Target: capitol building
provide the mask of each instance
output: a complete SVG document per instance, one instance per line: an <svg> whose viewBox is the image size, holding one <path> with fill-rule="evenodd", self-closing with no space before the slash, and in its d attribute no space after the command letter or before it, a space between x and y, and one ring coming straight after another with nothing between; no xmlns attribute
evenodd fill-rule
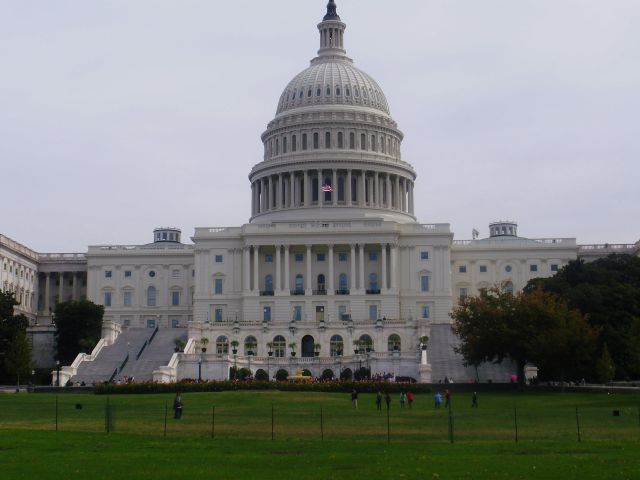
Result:
<svg viewBox="0 0 640 480"><path fill-rule="evenodd" d="M249 171L251 206L249 222L241 226L196 228L191 243L182 241L180 229L156 228L151 243L132 246L89 246L87 252L70 254L42 254L0 235L0 287L15 292L21 304L18 310L31 318L29 332L38 364L52 366L55 302L84 298L105 306L103 338L91 354L79 354L72 365L62 366L60 380L104 381L127 375L140 380L227 379L233 366L248 368L255 374L260 368L272 378L278 370L308 370L314 376L336 376L366 366L373 374L385 372L426 382L444 379L508 381L509 368L494 365L466 368L454 350L457 340L451 331L449 314L459 299L496 285L516 292L532 278L550 276L575 258L595 259L613 252L638 254L640 245L578 245L575 238L530 239L519 237L515 221L496 221L489 226L489 237L457 241L447 224L420 223L414 213L414 191L419 173L402 154L403 133L393 118L382 88L348 57L346 27L331 0L319 26L319 49L309 66L290 80L277 100L276 114L261 134L265 155ZM173 352L176 338L185 341L181 352Z"/></svg>

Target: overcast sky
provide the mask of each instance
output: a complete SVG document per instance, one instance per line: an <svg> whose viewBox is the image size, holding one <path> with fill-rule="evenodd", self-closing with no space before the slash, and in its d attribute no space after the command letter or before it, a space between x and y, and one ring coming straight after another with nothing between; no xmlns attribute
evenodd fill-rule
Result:
<svg viewBox="0 0 640 480"><path fill-rule="evenodd" d="M263 158L260 135L274 115L281 91L316 53L319 41L316 26L324 14L326 0L110 0L0 0L0 232L40 252L81 251L94 244L135 244L151 242L154 226L179 226L188 239L196 226L240 226L250 215L249 169ZM457 240L469 238L474 227L485 237L491 220L518 220L520 235L528 237L576 237L579 243L633 243L640 238L640 0L338 0L338 12L347 24L346 49L358 66L376 79L386 93L393 116L405 134L403 157L417 169L416 214L421 223L449 222Z"/></svg>

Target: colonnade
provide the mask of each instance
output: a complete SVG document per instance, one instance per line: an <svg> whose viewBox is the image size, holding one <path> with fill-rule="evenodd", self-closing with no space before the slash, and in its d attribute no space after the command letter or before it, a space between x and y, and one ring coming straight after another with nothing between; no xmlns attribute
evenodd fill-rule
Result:
<svg viewBox="0 0 640 480"><path fill-rule="evenodd" d="M277 210L307 207L340 206L350 207L354 206L394 210L414 215L414 181L399 175L375 171L330 169L311 169L309 170L284 172L265 176L252 182L252 216Z"/></svg>
<svg viewBox="0 0 640 480"><path fill-rule="evenodd" d="M61 302L65 301L64 293L69 291L67 287L65 290L65 279L71 279L71 299L75 301L80 299L84 294L86 283L81 283L86 281L86 277L84 272L45 272L41 274L44 278L44 284L42 302L39 309L46 314L55 307L55 298L53 303L51 296L57 289L57 301ZM52 279L57 278L58 284L52 288Z"/></svg>
<svg viewBox="0 0 640 480"><path fill-rule="evenodd" d="M373 244L353 243L349 244L306 245L246 246L243 253L243 292L256 294L263 293L279 295L314 295L313 280L319 275L326 275L326 284L324 289L316 289L317 294L328 295L371 294L378 294L397 288L398 247L394 244ZM369 290L365 272L365 257L370 253L380 254L376 258L374 271L379 277L379 288ZM296 260L296 254L302 254L305 267L304 283L301 289L291 278L292 273L291 262ZM349 269L343 268L339 270L348 277L346 285L340 285L339 276L336 275L336 266L341 254L346 255ZM272 269L275 275L272 291L264 292L260 287L263 274L271 274ZM274 268L261 273L261 255L273 255ZM315 262L316 268L312 268L312 254L325 254L325 262Z"/></svg>

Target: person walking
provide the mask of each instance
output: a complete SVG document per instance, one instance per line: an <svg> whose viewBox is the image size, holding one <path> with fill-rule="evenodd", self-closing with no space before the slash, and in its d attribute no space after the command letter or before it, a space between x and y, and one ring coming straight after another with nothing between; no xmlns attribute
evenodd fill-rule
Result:
<svg viewBox="0 0 640 480"><path fill-rule="evenodd" d="M400 394L400 408L402 409L404 408L406 399L406 395L404 391L401 391Z"/></svg>
<svg viewBox="0 0 640 480"><path fill-rule="evenodd" d="M414 395L410 390L406 395L409 409L412 409L412 404L414 400Z"/></svg>
<svg viewBox="0 0 640 480"><path fill-rule="evenodd" d="M445 409L448 408L450 408L451 402L451 393L448 389L446 390L445 391Z"/></svg>
<svg viewBox="0 0 640 480"><path fill-rule="evenodd" d="M388 412L390 408L391 398L388 392L385 392L385 399L387 410Z"/></svg>
<svg viewBox="0 0 640 480"><path fill-rule="evenodd" d="M442 400L442 396L440 392L438 390L434 396L434 405L436 409L439 409L441 406Z"/></svg>
<svg viewBox="0 0 640 480"><path fill-rule="evenodd" d="M379 390L378 389L376 396L376 407L379 412L382 408L381 406L382 404L382 392Z"/></svg>
<svg viewBox="0 0 640 480"><path fill-rule="evenodd" d="M473 392L472 397L472 408L478 408L478 399L477 392Z"/></svg>
<svg viewBox="0 0 640 480"><path fill-rule="evenodd" d="M356 389L354 388L352 391L351 395L352 407L355 409L359 408L358 407L358 393Z"/></svg>
<svg viewBox="0 0 640 480"><path fill-rule="evenodd" d="M174 411L174 419L181 419L183 411L183 401L180 392L177 392L174 401L173 405Z"/></svg>

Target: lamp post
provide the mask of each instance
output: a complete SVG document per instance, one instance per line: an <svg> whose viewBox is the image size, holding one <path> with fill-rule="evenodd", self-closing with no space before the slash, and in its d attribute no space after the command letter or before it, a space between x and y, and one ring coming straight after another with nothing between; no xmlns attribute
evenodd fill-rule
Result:
<svg viewBox="0 0 640 480"><path fill-rule="evenodd" d="M202 379L201 364L202 366L203 357L202 359L203 355L201 353L198 357L198 383L201 383Z"/></svg>

